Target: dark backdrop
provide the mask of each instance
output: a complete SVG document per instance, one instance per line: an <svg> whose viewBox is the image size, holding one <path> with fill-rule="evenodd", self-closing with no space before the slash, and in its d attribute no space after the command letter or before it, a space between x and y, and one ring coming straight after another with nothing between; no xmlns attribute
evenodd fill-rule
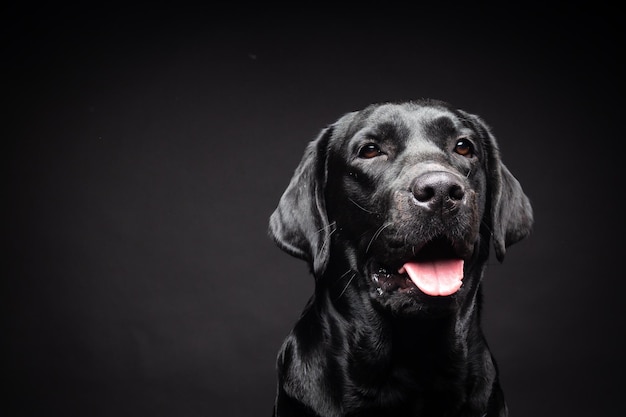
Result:
<svg viewBox="0 0 626 417"><path fill-rule="evenodd" d="M369 14L321 8L291 15L247 8L227 13L209 8L137 9L92 6L88 9L8 7L2 15L3 104L2 135L6 168L2 337L5 416L270 416L275 388L274 356L314 288L305 264L281 252L266 236L267 221L310 139L341 115L374 102L433 96L482 116L493 128L507 165L523 185L536 211L536 227L531 237L511 248L503 265L493 260L485 280L484 328L498 361L512 416L566 416L615 415L620 409L624 375L623 242L623 174L618 173L625 146L621 104L624 41L619 11L584 10L581 6L534 10L508 5L503 9L411 6L386 6Z"/></svg>

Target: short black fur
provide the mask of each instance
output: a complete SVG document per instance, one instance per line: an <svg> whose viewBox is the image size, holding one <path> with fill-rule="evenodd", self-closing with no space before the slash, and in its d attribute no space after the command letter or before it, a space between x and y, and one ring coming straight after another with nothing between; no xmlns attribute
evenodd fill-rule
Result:
<svg viewBox="0 0 626 417"><path fill-rule="evenodd" d="M315 292L277 355L278 383L274 417L394 416L399 417L472 416L507 417L507 408L498 378L498 370L481 329L481 281L492 242L498 259L502 262L507 247L530 234L534 216L528 199L518 182L501 162L496 140L480 118L439 101L421 100L412 102L374 104L359 112L348 113L326 128L308 146L301 161L270 220L269 234L282 250L307 262L315 279ZM401 270L406 262L435 261L440 257L463 260L462 287L454 292L436 296L419 288ZM453 147L460 137L474 145L475 154L461 155ZM380 154L358 153L359 146L370 142L381 150Z"/></svg>

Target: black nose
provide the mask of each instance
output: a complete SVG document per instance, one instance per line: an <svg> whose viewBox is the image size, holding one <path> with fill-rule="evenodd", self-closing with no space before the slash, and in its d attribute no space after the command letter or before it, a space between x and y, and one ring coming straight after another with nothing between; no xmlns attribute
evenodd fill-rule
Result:
<svg viewBox="0 0 626 417"><path fill-rule="evenodd" d="M411 190L418 204L431 210L444 210L454 212L458 210L465 195L464 186L460 178L451 173L443 171L435 171L422 174L415 179L412 184Z"/></svg>

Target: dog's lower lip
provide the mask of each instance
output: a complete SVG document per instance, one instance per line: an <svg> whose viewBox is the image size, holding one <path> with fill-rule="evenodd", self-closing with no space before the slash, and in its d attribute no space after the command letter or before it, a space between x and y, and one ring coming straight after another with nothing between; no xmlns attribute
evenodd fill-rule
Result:
<svg viewBox="0 0 626 417"><path fill-rule="evenodd" d="M381 292L388 292L396 290L405 290L417 287L415 285L410 279L407 274L396 272L395 273L389 272L394 269L388 269L384 267L379 267L372 275L372 279L379 290L379 295Z"/></svg>

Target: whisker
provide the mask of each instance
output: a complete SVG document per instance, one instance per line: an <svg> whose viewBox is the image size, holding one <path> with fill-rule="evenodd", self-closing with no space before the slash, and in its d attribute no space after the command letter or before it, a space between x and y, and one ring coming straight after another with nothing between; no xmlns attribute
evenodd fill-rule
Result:
<svg viewBox="0 0 626 417"><path fill-rule="evenodd" d="M350 269L348 269L345 273L340 276L340 279L344 278L347 275L351 272L353 271Z"/></svg>
<svg viewBox="0 0 626 417"><path fill-rule="evenodd" d="M337 222L333 222L318 230L317 229L317 233L320 233L325 230L328 229L335 227L336 223ZM334 232L334 230L330 232Z"/></svg>
<svg viewBox="0 0 626 417"><path fill-rule="evenodd" d="M371 214L378 214L378 213L368 210L363 207L350 198L348 198L350 202L351 202L359 208L364 211Z"/></svg>
<svg viewBox="0 0 626 417"><path fill-rule="evenodd" d="M340 299L343 295L352 281L356 276L356 274L357 276L356 271L350 278L345 286L339 295L336 300ZM342 277L346 275L347 273L343 275L342 276ZM346 271L349 272L351 271Z"/></svg>
<svg viewBox="0 0 626 417"><path fill-rule="evenodd" d="M328 243L329 245L329 243L331 239L331 235L338 229L334 226L336 226L336 222L334 222L323 228L317 231L319 233L326 229L332 228L324 240L322 244L321 248L322 252Z"/></svg>
<svg viewBox="0 0 626 417"><path fill-rule="evenodd" d="M332 283L333 286L337 284L345 277L349 274L355 271L351 270L353 269L349 269L341 275L337 280Z"/></svg>
<svg viewBox="0 0 626 417"><path fill-rule="evenodd" d="M385 228L391 225L391 223L387 223L387 224L382 225L375 233L370 241L367 246L365 253L369 253L369 249L373 242L375 241Z"/></svg>

